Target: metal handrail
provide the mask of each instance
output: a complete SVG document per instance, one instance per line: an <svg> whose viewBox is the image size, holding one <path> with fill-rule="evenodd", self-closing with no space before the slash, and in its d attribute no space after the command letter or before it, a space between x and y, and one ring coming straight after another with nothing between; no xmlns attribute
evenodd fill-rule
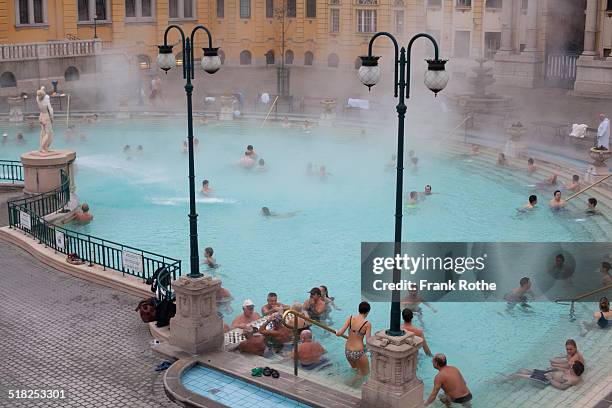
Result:
<svg viewBox="0 0 612 408"><path fill-rule="evenodd" d="M8 180L12 182L19 181L24 181L23 171L23 167L20 161L8 160L0 160L0 180Z"/></svg>
<svg viewBox="0 0 612 408"><path fill-rule="evenodd" d="M298 318L302 318L302 319L311 323L331 333L336 334L336 331L332 328L315 320L312 319L303 313L291 309L284 312L282 316L283 317L282 322L284 326L293 330L294 371L294 375L298 377L298 365L299 361L298 356ZM293 327L289 326L286 321L286 317L290 314L294 316L293 323ZM348 336L343 334L344 335L339 336L348 339Z"/></svg>
<svg viewBox="0 0 612 408"><path fill-rule="evenodd" d="M279 96L277 95L274 100L261 126L261 128L263 128L266 122L274 107L278 100Z"/></svg>
<svg viewBox="0 0 612 408"><path fill-rule="evenodd" d="M151 252L84 234L54 225L46 220L45 216L59 211L65 207L70 200L70 180L65 171L60 170L62 183L59 187L51 191L33 196L8 201L9 227L21 230L37 239L42 244L64 254L77 253L80 259L92 266L95 264L119 271L123 274L127 274L141 278L144 282L151 277L158 268L163 267L171 274L173 281L181 274L181 261ZM133 252L141 257L141 272L126 267L123 263L123 257L124 251ZM161 291L158 284L158 298L165 297L172 297L171 281ZM22 225L20 212L29 215L29 227ZM62 237L59 241L64 243L61 247L58 243L58 235Z"/></svg>
<svg viewBox="0 0 612 408"><path fill-rule="evenodd" d="M595 186L599 184L609 178L612 174L610 174L593 183L569 197L565 200L566 202L572 199L586 191Z"/></svg>
<svg viewBox="0 0 612 408"><path fill-rule="evenodd" d="M563 304L560 302L566 302L571 301L570 312L570 317L573 318L575 317L575 309L574 304L575 302L592 295L612 288L612 284L602 287L588 292L573 298L567 298L555 299L555 303Z"/></svg>

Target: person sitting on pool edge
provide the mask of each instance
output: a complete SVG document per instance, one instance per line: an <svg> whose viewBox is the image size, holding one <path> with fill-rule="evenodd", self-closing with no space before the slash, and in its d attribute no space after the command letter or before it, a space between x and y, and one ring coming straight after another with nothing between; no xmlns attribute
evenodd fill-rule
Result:
<svg viewBox="0 0 612 408"><path fill-rule="evenodd" d="M251 299L246 299L243 303L242 308L244 312L235 318L231 325L232 329L239 328L244 328L254 321L260 319L260 315L254 311L255 306Z"/></svg>
<svg viewBox="0 0 612 408"><path fill-rule="evenodd" d="M427 356L432 357L432 353L424 336L424 330L420 329L413 325L412 326L413 312L409 309L405 307L402 311L402 317L405 322L401 325L402 329L413 333L417 336L423 339L422 347L423 345L423 350Z"/></svg>
<svg viewBox="0 0 612 408"><path fill-rule="evenodd" d="M309 292L310 296L304 303L302 308L307 311L310 318L314 320L321 320L322 314L323 316L326 310L326 306L325 302L322 298L321 290L317 287L313 287Z"/></svg>
<svg viewBox="0 0 612 408"><path fill-rule="evenodd" d="M212 193L212 189L210 187L209 180L205 179L202 183L202 188L201 193L204 195L208 195Z"/></svg>
<svg viewBox="0 0 612 408"><path fill-rule="evenodd" d="M582 354L578 351L576 342L572 338L565 341L566 355L564 356L555 357L550 360L551 367L555 368L566 369L571 367L575 361L579 361L583 364L585 364L584 358Z"/></svg>
<svg viewBox="0 0 612 408"><path fill-rule="evenodd" d="M94 217L93 216L89 211L89 207L87 203L83 203L81 206L81 213L77 212L74 217L74 219L77 223L82 224L86 224L92 221Z"/></svg>
<svg viewBox="0 0 612 408"><path fill-rule="evenodd" d="M472 394L469 390L465 381L460 371L455 367L447 365L447 360L445 354L436 354L432 361L434 368L439 371L434 380L434 386L429 397L423 404L427 406L434 402L441 388L445 394L439 397L440 401L444 403L449 408L453 403L460 404L465 407L471 407Z"/></svg>
<svg viewBox="0 0 612 408"><path fill-rule="evenodd" d="M588 199L588 202L586 211L587 215L601 215L601 213L596 207L598 203L597 199L592 197Z"/></svg>
<svg viewBox="0 0 612 408"><path fill-rule="evenodd" d="M576 385L580 382L580 377L584 371L584 364L579 361L575 361L571 367L566 369L537 370L521 369L516 372L513 376L535 380L543 383L552 385L556 389L564 390Z"/></svg>
<svg viewBox="0 0 612 408"><path fill-rule="evenodd" d="M298 360L303 368L310 368L326 361L322 356L326 351L319 342L313 340L313 336L311 330L305 330L300 333L301 344L298 345Z"/></svg>
<svg viewBox="0 0 612 408"><path fill-rule="evenodd" d="M260 334L255 332L254 327L250 325L246 325L243 330L245 338L238 346L238 350L243 353L252 354L256 355L263 356L266 349L265 338L264 336Z"/></svg>
<svg viewBox="0 0 612 408"><path fill-rule="evenodd" d="M566 201L561 198L561 192L560 190L556 190L553 194L553 199L550 200L549 205L551 209L558 210L564 208L566 204Z"/></svg>

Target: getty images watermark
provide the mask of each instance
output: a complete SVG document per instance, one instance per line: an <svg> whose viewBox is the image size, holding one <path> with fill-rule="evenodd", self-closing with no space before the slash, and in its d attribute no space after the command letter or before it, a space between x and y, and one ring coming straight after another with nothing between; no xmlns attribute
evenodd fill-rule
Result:
<svg viewBox="0 0 612 408"><path fill-rule="evenodd" d="M483 243L451 242L429 243L402 243L400 251L396 252L394 243L369 243L362 243L361 264L361 286L363 298L372 301L388 302L392 300L392 295L399 292L402 298L417 296L424 301L505 301L514 294L528 295L534 300L556 300L573 298L577 295L601 287L603 273L612 260L612 243ZM399 274L399 279L394 279L394 271Z"/></svg>

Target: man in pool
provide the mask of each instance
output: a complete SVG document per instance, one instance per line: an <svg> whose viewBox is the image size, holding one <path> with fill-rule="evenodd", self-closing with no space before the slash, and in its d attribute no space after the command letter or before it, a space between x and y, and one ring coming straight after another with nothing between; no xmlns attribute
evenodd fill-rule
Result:
<svg viewBox="0 0 612 408"><path fill-rule="evenodd" d="M612 274L610 273L611 267L611 263L605 261L601 263L600 271L602 280L602 286L605 286L612 285Z"/></svg>
<svg viewBox="0 0 612 408"><path fill-rule="evenodd" d="M513 309L518 303L524 308L530 307L527 302L528 300L528 294L532 299L534 296L531 290L532 285L531 280L527 277L522 277L519 282L519 287L515 288L508 294L504 295L504 299L508 302L507 305L507 310Z"/></svg>
<svg viewBox="0 0 612 408"><path fill-rule="evenodd" d="M284 345L292 340L292 330L287 327L283 324L283 318L281 313L275 313L270 315L264 324L260 327L259 331L265 338L267 345L276 350L277 351L281 351ZM270 323L272 327L268 329Z"/></svg>
<svg viewBox="0 0 612 408"><path fill-rule="evenodd" d="M534 159L533 158L529 158L527 163L527 171L529 174L533 174L537 169L537 168L534 163Z"/></svg>
<svg viewBox="0 0 612 408"><path fill-rule="evenodd" d="M433 367L439 371L434 380L434 386L429 397L424 403L425 406L432 404L435 400L441 388L445 393L439 398L448 408L453 404L459 404L465 407L471 407L472 396L460 371L455 367L447 365L446 355L442 354L436 354L433 359Z"/></svg>
<svg viewBox="0 0 612 408"><path fill-rule="evenodd" d="M422 309L420 305L422 304L428 307L435 313L438 312L434 308L421 297L418 294L418 290L414 289L415 290L408 290L408 296L402 300L401 299L401 304L412 311L418 318L422 326L423 320L422 315L423 317Z"/></svg>
<svg viewBox="0 0 612 408"><path fill-rule="evenodd" d="M81 213L77 212L74 217L75 221L80 224L86 224L92 221L94 217L93 216L89 211L89 207L87 203L83 203L81 206Z"/></svg>
<svg viewBox="0 0 612 408"><path fill-rule="evenodd" d="M322 362L322 356L326 351L319 342L313 340L312 332L309 330L305 330L300 333L301 344L298 345L298 359L302 367L308 368L316 365Z"/></svg>
<svg viewBox="0 0 612 408"><path fill-rule="evenodd" d="M251 323L256 320L260 319L260 315L254 311L255 306L251 299L246 299L243 303L242 308L244 312L235 318L231 325L232 329L239 328L243 329Z"/></svg>
<svg viewBox="0 0 612 408"><path fill-rule="evenodd" d="M549 384L558 389L564 390L576 385L580 382L580 377L584 371L584 364L577 360L570 368L565 369L537 370L521 369L514 374L513 377L518 377L536 380L545 384Z"/></svg>
<svg viewBox="0 0 612 408"><path fill-rule="evenodd" d="M255 150L254 149L253 145L248 145L247 148L246 152L250 158L254 161L257 161L258 156Z"/></svg>
<svg viewBox="0 0 612 408"><path fill-rule="evenodd" d="M255 333L254 328L250 325L246 325L243 330L245 338L238 346L238 350L243 353L252 354L262 356L266 350L265 337L259 333Z"/></svg>
<svg viewBox="0 0 612 408"><path fill-rule="evenodd" d="M265 316L275 313L283 313L285 309L289 309L290 306L279 303L277 294L274 292L270 292L267 296L267 302L261 309L262 315Z"/></svg>
<svg viewBox="0 0 612 408"><path fill-rule="evenodd" d="M431 195L433 194L431 185L426 185L422 194L426 196Z"/></svg>
<svg viewBox="0 0 612 408"><path fill-rule="evenodd" d="M413 333L417 336L423 339L423 350L427 356L432 357L432 353L424 336L424 331L418 328L412 324L413 313L410 309L406 308L402 310L402 317L404 321L402 325L402 329Z"/></svg>
<svg viewBox="0 0 612 408"><path fill-rule="evenodd" d="M208 195L212 193L212 189L211 189L209 184L209 180L205 179L202 183L202 188L201 193L204 195Z"/></svg>
<svg viewBox="0 0 612 408"><path fill-rule="evenodd" d="M564 356L555 357L550 360L551 367L556 368L563 369L567 369L573 366L574 362L579 361L584 365L585 364L583 355L578 351L576 342L572 339L568 339L565 343L566 355Z"/></svg>
<svg viewBox="0 0 612 408"><path fill-rule="evenodd" d="M255 162L253 158L251 156L248 151L246 151L244 156L240 159L239 164L242 167L246 169L250 169L254 166Z"/></svg>
<svg viewBox="0 0 612 408"><path fill-rule="evenodd" d="M284 213L279 213L273 212L267 207L262 207L261 212L264 217L268 218L272 217L277 218L289 218L294 216L300 212L299 210L297 211L290 212Z"/></svg>
<svg viewBox="0 0 612 408"><path fill-rule="evenodd" d="M592 197L588 199L587 207L588 206L586 210L587 215L601 215L601 213L596 207L598 203L597 199Z"/></svg>
<svg viewBox="0 0 612 408"><path fill-rule="evenodd" d="M309 291L310 297L304 302L303 307L306 312L308 312L309 317L314 320L320 320L322 315L326 312L326 305L322 297L321 291L319 287L314 287Z"/></svg>
<svg viewBox="0 0 612 408"><path fill-rule="evenodd" d="M569 190L575 192L579 191L581 187L581 185L579 181L579 176L577 175L573 175L572 177L572 181L565 186L567 190Z"/></svg>
<svg viewBox="0 0 612 408"><path fill-rule="evenodd" d="M207 265L210 268L216 268L217 264L215 258L213 257L214 251L212 247L206 247L204 251L204 261L203 263Z"/></svg>
<svg viewBox="0 0 612 408"><path fill-rule="evenodd" d="M418 194L416 191L412 191L409 193L409 197L406 204L409 206L414 206L417 204L418 200Z"/></svg>
<svg viewBox="0 0 612 408"><path fill-rule="evenodd" d="M560 209L564 208L566 204L566 201L561 198L561 192L560 190L556 190L553 195L553 199L550 200L549 205L551 209L559 210Z"/></svg>
<svg viewBox="0 0 612 408"><path fill-rule="evenodd" d="M528 203L523 206L522 209L533 209L536 207L537 203L537 196L535 195L530 195L528 199Z"/></svg>

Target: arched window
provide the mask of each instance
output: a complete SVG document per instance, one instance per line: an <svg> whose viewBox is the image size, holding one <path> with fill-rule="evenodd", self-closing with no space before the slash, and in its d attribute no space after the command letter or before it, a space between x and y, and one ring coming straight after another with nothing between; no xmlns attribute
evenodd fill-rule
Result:
<svg viewBox="0 0 612 408"><path fill-rule="evenodd" d="M304 65L310 66L313 65L314 56L312 52L308 51L305 53L304 60Z"/></svg>
<svg viewBox="0 0 612 408"><path fill-rule="evenodd" d="M7 71L1 74L0 77L0 86L1 88L14 87L17 85L15 76L12 72L8 71Z"/></svg>
<svg viewBox="0 0 612 408"><path fill-rule="evenodd" d="M79 80L80 76L79 72L77 68L73 66L71 66L66 69L64 76L66 82Z"/></svg>
<svg viewBox="0 0 612 408"><path fill-rule="evenodd" d="M144 70L149 69L150 69L150 59L148 55L144 55L142 54L137 56L139 68Z"/></svg>
<svg viewBox="0 0 612 408"><path fill-rule="evenodd" d="M330 67L337 68L339 65L339 58L337 54L333 53L328 56L327 64L329 68Z"/></svg>
<svg viewBox="0 0 612 408"><path fill-rule="evenodd" d="M275 62L274 50L269 50L265 55L266 59L266 64L269 65L273 65Z"/></svg>
<svg viewBox="0 0 612 408"><path fill-rule="evenodd" d="M293 64L294 60L294 54L292 50L287 50L285 53L285 64L289 64L287 65Z"/></svg>
<svg viewBox="0 0 612 408"><path fill-rule="evenodd" d="M251 55L250 51L246 50L245 50L240 53L240 65L251 65Z"/></svg>
<svg viewBox="0 0 612 408"><path fill-rule="evenodd" d="M355 60L354 65L354 67L357 71L361 66L362 62L360 57L357 57Z"/></svg>
<svg viewBox="0 0 612 408"><path fill-rule="evenodd" d="M219 58L220 56L221 64L224 64L225 60L225 54L223 50L219 49L218 52Z"/></svg>

